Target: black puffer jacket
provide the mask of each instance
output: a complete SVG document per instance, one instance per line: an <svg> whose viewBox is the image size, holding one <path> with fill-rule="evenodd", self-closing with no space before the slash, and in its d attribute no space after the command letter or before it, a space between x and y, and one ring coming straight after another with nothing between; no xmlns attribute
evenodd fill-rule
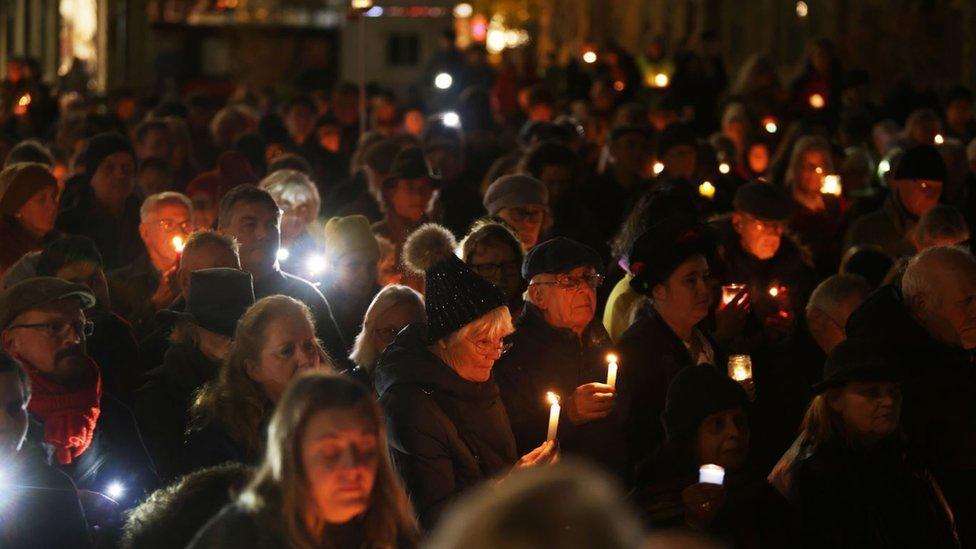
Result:
<svg viewBox="0 0 976 549"><path fill-rule="evenodd" d="M606 383L607 365L605 358L611 344L610 338L599 321L593 321L584 333L582 341L571 331L550 326L535 306L527 303L525 311L516 323L516 332L508 339L513 348L496 363L494 370L516 439L519 454L524 455L545 441L549 415L549 405L543 397L547 391L557 392L565 402L577 387L592 382ZM606 418L574 426L564 414L560 421L558 436L561 450L567 455L576 454L595 460L626 478L627 464L627 450L620 420L615 410Z"/></svg>
<svg viewBox="0 0 976 549"><path fill-rule="evenodd" d="M447 365L427 349L424 325L412 325L402 331L381 357L375 373L375 384L386 418L387 433L394 462L423 525L428 530L433 527L445 506L461 493L488 478L505 471L517 461L516 446L505 407L494 379L481 383L464 380Z"/></svg>

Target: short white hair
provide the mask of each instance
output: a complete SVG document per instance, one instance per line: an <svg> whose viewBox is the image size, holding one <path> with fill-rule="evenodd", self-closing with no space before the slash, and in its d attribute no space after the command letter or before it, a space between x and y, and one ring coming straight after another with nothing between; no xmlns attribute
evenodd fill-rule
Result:
<svg viewBox="0 0 976 549"><path fill-rule="evenodd" d="M377 349L374 343L373 332L379 319L388 311L397 305L404 304L410 307L413 322L426 322L426 317L423 298L415 289L401 285L389 285L383 288L373 299L366 311L361 331L356 337L350 358L355 364L371 372L383 349Z"/></svg>
<svg viewBox="0 0 976 549"><path fill-rule="evenodd" d="M914 311L918 298L932 294L931 290L939 286L939 274L946 270L968 270L976 277L976 260L969 251L963 248L954 246L937 246L922 251L911 259L902 278L901 287L904 301L909 308Z"/></svg>
<svg viewBox="0 0 976 549"><path fill-rule="evenodd" d="M186 195L173 191L167 191L151 195L146 198L140 208L140 221L145 222L160 207L166 205L181 205L186 207L190 215L193 211L192 202Z"/></svg>
<svg viewBox="0 0 976 549"><path fill-rule="evenodd" d="M829 315L839 313L850 304L853 299L863 300L867 297L871 290L870 286L862 276L854 274L835 274L822 281L813 291L807 303L806 310L808 316L815 308Z"/></svg>
<svg viewBox="0 0 976 549"><path fill-rule="evenodd" d="M268 175L259 183L259 187L269 192L280 206L287 203L297 206L309 204L312 217L307 222L312 222L318 215L321 204L321 197L315 185L307 175L296 170L285 169L276 171Z"/></svg>

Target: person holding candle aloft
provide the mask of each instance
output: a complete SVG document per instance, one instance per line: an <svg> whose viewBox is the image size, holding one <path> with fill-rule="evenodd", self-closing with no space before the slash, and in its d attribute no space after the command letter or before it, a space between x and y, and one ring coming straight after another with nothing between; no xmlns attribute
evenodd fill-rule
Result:
<svg viewBox="0 0 976 549"><path fill-rule="evenodd" d="M804 547L959 547L950 511L934 478L905 448L901 427L903 364L901 356L881 340L853 337L836 346L826 361L822 381L814 386L816 396L808 407L799 436L770 474L769 481L790 501L797 527L796 537Z"/></svg>
<svg viewBox="0 0 976 549"><path fill-rule="evenodd" d="M602 281L600 256L588 246L567 238L558 237L539 244L529 252L522 266L522 275L528 284L526 308L515 324L515 333L508 339L512 348L497 361L495 374L509 417L519 452L528 453L544 439L550 404L539 397L551 390L561 397L562 416L558 433L561 451L587 457L627 478L627 451L622 430L613 411L616 400L616 389L608 384L608 357L612 344L601 322L595 316L597 305L597 288ZM622 369L630 366L618 360L615 367Z"/></svg>
<svg viewBox="0 0 976 549"><path fill-rule="evenodd" d="M507 412L492 374L494 364L506 350L504 338L513 331L507 300L502 291L467 267L454 253L456 244L449 230L438 225L427 223L409 237L403 251L408 267L425 277L427 324L412 324L400 332L381 357L374 373L374 382L385 416L393 459L423 525L428 530L437 522L444 508L461 493L491 477L507 473L513 467L548 463L557 456L556 441L545 441L544 424L535 449L519 459ZM543 402L545 393L537 396Z"/></svg>
<svg viewBox="0 0 976 549"><path fill-rule="evenodd" d="M734 547L779 547L784 545L783 531L785 507L781 498L750 465L749 455L750 449L749 400L740 385L726 375L722 369L710 364L688 366L676 375L668 389L666 405L660 418L667 436L664 446L639 468L632 497L650 528L666 528L684 525L719 537ZM723 475L708 474L711 470L725 470Z"/></svg>

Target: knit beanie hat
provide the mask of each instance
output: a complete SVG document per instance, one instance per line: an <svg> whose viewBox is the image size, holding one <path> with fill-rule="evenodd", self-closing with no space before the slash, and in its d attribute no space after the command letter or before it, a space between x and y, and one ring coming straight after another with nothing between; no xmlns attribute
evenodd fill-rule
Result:
<svg viewBox="0 0 976 549"><path fill-rule="evenodd" d="M42 190L48 187L57 187L57 181L51 173L44 165L37 163L16 163L5 168L0 174L0 215L15 215L25 203Z"/></svg>
<svg viewBox="0 0 976 549"><path fill-rule="evenodd" d="M669 441L679 440L693 436L702 421L711 414L738 407L748 408L748 397L740 385L714 366L706 364L685 367L676 375L668 388L665 407L661 419Z"/></svg>
<svg viewBox="0 0 976 549"><path fill-rule="evenodd" d="M491 184L486 191L483 203L490 216L496 216L500 210L507 208L530 205L536 205L548 208L548 190L545 183L529 175L513 174L500 177Z"/></svg>
<svg viewBox="0 0 976 549"><path fill-rule="evenodd" d="M120 152L126 152L135 159L135 154L131 141L119 133L115 132L104 132L94 136L89 139L82 157L85 168L86 174L90 178L93 176L102 162L110 155Z"/></svg>
<svg viewBox="0 0 976 549"><path fill-rule="evenodd" d="M403 257L406 267L418 274L424 274L426 282L425 306L428 320L428 342L433 343L451 334L496 308L506 306L507 299L501 290L474 272L455 255L456 242L451 232L443 226L430 223L420 227L409 236L404 246Z"/></svg>
<svg viewBox="0 0 976 549"><path fill-rule="evenodd" d="M896 166L893 176L894 180L903 179L911 179L932 180L945 182L947 178L947 170L943 159L935 147L928 145L919 145L906 151Z"/></svg>
<svg viewBox="0 0 976 549"><path fill-rule="evenodd" d="M362 215L353 215L344 217L335 217L330 219L325 226L325 248L331 259L338 259L345 255L355 251L368 251L378 258L380 254L379 246L373 233L368 219Z"/></svg>

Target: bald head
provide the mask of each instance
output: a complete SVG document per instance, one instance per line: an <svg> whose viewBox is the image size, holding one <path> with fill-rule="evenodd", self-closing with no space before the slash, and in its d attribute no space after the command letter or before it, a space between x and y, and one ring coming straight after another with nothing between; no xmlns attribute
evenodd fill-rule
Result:
<svg viewBox="0 0 976 549"><path fill-rule="evenodd" d="M958 247L937 246L923 251L914 257L909 264L902 280L902 291L906 305L915 320L935 339L946 344L971 349L976 348L976 259L967 251Z"/></svg>
<svg viewBox="0 0 976 549"><path fill-rule="evenodd" d="M818 285L811 295L806 308L806 318L811 335L825 353L829 353L835 346L846 339L846 323L852 312L858 308L867 297L871 290L869 285L862 276L851 274L837 274L826 279Z"/></svg>

